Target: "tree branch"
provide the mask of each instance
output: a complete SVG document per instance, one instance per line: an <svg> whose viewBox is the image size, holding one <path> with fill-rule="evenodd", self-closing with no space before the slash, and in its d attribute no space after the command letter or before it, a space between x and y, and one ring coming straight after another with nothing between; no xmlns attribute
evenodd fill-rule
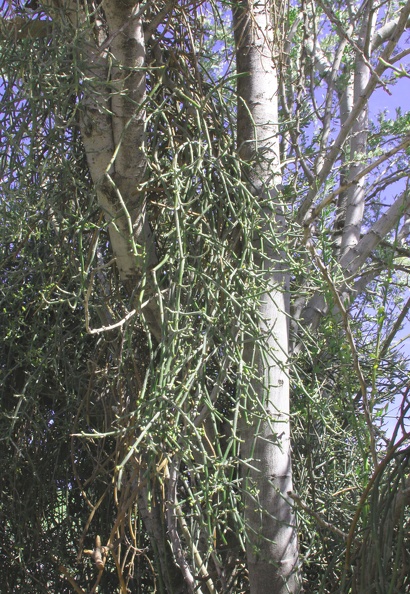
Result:
<svg viewBox="0 0 410 594"><path fill-rule="evenodd" d="M394 227L410 206L410 192L405 190L401 195L388 209L363 237L360 240L357 245L350 249L340 260L340 265L344 271L346 276L352 275L357 272L371 253Z"/></svg>
<svg viewBox="0 0 410 594"><path fill-rule="evenodd" d="M17 16L12 19L8 19L0 17L0 37L4 39L13 36L15 40L43 38L46 37L50 37L52 33L52 22L48 20L43 20L38 18L34 19L30 19L18 16Z"/></svg>
<svg viewBox="0 0 410 594"><path fill-rule="evenodd" d="M381 76L387 68L386 64L395 48L403 32L407 25L410 13L410 2L406 2L408 3L402 8L400 16L395 26L387 44L379 59L379 63L372 74L361 96L357 98L351 112L341 128L339 133L332 146L325 157L323 165L316 178L314 186L312 186L306 197L301 203L298 214L298 222L303 223L307 220L311 219L309 212L318 192L329 175L335 162L339 156L340 150L358 117L376 87Z"/></svg>
<svg viewBox="0 0 410 594"><path fill-rule="evenodd" d="M288 496L294 501L296 502L299 507L305 511L315 519L318 525L332 532L342 539L343 541L347 541L349 535L338 528L326 521L322 516L322 515L316 512L306 505L298 495L292 492L288 492Z"/></svg>

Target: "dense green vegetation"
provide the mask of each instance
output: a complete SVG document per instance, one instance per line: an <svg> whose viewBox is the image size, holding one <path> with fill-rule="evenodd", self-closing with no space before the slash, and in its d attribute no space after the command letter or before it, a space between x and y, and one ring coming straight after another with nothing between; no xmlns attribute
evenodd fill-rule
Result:
<svg viewBox="0 0 410 594"><path fill-rule="evenodd" d="M31 12L17 2L2 6L0 67L1 203L0 250L0 461L2 479L0 505L0 592L101 593L193 592L265 594L250 583L248 567L255 530L246 510L251 500L263 524L269 515L255 483L245 481L246 472L259 464L247 435L271 423L269 385L263 399L257 390L267 369L276 366L290 382L290 412L282 422L291 428L293 492L279 494L296 514L301 582L308 593L409 593L409 354L407 337L409 310L409 112L382 110L369 122L368 110L384 91L395 95L398 80L408 77L405 42L410 5L402 2L273 3L265 6L275 32L266 29L278 79L278 121L259 123L239 87L248 74L237 70L231 12L242 3L155 2L135 7L134 15L116 25L127 3L108 0L104 3L45 2ZM285 295L286 306L277 308L290 325L285 345L268 343L276 328L265 329L260 304L268 293ZM280 153L272 160L269 135L250 156L244 154L237 106L246 105L254 131L270 125ZM132 34L122 48L115 45L130 22L142 22L145 56L137 67L118 57L134 49ZM91 556L98 535L107 549L105 568L99 572ZM103 147L104 128L112 125L113 150ZM121 240L126 242L132 275L121 259ZM106 149L108 156L96 177L96 162ZM277 424L270 437L281 448Z"/></svg>

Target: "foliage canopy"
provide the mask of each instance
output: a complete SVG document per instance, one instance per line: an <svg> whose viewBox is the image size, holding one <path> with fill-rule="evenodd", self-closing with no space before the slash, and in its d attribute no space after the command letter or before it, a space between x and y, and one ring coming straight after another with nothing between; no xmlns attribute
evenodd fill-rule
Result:
<svg viewBox="0 0 410 594"><path fill-rule="evenodd" d="M3 586L8 592L191 592L249 592L246 547L250 529L244 516L244 490L260 514L258 494L243 482L243 467L253 467L253 457L243 458L242 425L258 427L267 421L266 402L258 397L259 370L243 354L250 342L290 376L292 444L295 492L291 496L297 515L303 581L307 592L409 592L409 407L408 358L402 331L408 320L409 112L383 112L369 121L367 108L383 90L394 94L397 81L407 75L404 42L410 3L271 3L272 19L276 25L273 57L279 76L280 183L275 171L259 195L251 181L254 172L273 166L262 150L246 160L238 146L238 83L231 12L239 3L152 2L142 6L108 1L77 3L43 2L32 11L17 2L2 6L0 67L1 135L0 327L3 331L0 364L0 445L1 449L0 552ZM261 329L260 297L270 290L285 292L289 301L289 358L268 347ZM137 65L120 60L116 44L127 23L142 22L145 54ZM93 168L105 149L97 144L111 121L116 138L99 180ZM104 570L99 572L83 551L93 549L98 534L109 549ZM115 252L129 229L134 276ZM288 286L267 279L266 268L281 269ZM116 18L128 9L131 16L115 29ZM386 425L392 410L396 410L397 423ZM272 209L281 211L281 225L272 216ZM133 197L124 204L128 182Z"/></svg>

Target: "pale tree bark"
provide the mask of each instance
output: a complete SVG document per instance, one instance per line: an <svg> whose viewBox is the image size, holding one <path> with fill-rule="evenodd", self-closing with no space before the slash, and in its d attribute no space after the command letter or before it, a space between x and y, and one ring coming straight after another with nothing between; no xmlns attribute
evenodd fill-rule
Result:
<svg viewBox="0 0 410 594"><path fill-rule="evenodd" d="M278 594L299 592L298 571L298 553L295 520L288 492L292 491L292 476L290 448L288 353L288 337L286 280L282 254L274 248L259 234L253 241L260 255L258 264L265 274L266 291L260 298L256 311L261 341L245 337L244 359L252 368L257 377L252 383L252 393L248 395L247 419L242 426L242 452L244 481L245 519L247 530L247 554L251 594L270 592ZM266 222L265 231L271 224L281 236L284 232L283 218L277 203L275 186L280 182L277 91L278 87L278 76L274 58L275 47L272 14L275 7L269 2L242 2L234 12L234 23L238 74L246 74L238 79L238 144L241 157L246 161L252 160L252 169L246 176L251 191L264 203L263 214ZM251 412L250 406L256 406L255 402L261 403L262 410Z"/></svg>
<svg viewBox="0 0 410 594"><path fill-rule="evenodd" d="M345 209L345 218L342 232L340 257L357 244L359 240L365 205L365 177L361 177L358 181L352 184L347 191ZM370 77L370 73L367 65L369 56L368 49L368 42L371 38L372 19L370 13L371 3L368 3L359 36L353 75L353 104L359 101L364 93ZM352 135L350 143L350 152L349 159L352 163L347 178L347 182L356 178L358 173L363 167L362 162L366 163L366 157L368 134L368 106L366 102L352 127Z"/></svg>
<svg viewBox="0 0 410 594"><path fill-rule="evenodd" d="M337 202L337 207L335 220L333 237L334 243L334 251L336 259L340 256L340 252L346 211L347 195L347 190L339 194ZM339 90L340 102L339 113L340 111L340 120L341 126L343 126L353 106L353 94L352 74L349 72L347 85L344 90ZM349 168L345 154L341 155L342 164L340 176L341 186L348 182L347 181L349 177Z"/></svg>
<svg viewBox="0 0 410 594"><path fill-rule="evenodd" d="M111 245L120 276L130 295L134 295L135 305L142 308L142 313L151 333L159 341L161 336L160 317L149 283L145 286L141 285L142 271L153 267L156 263L155 245L146 212L146 199L139 187L145 179L146 159L144 154L145 126L144 102L146 93L145 56L145 40L139 5L134 3L110 2L104 7L105 24L97 22L84 40L83 51L87 61L87 71L93 84L86 83L81 105L81 131L91 175L96 188L98 200L107 221Z"/></svg>
<svg viewBox="0 0 410 594"><path fill-rule="evenodd" d="M406 3L401 10L400 15L391 31L389 29L388 41L380 56L377 66L373 69L366 85L361 94L358 95L349 115L343 124L336 138L327 151L323 159L323 164L317 174L315 182L302 202L298 212L297 220L303 224L307 224L312 221L317 214L317 207L313 208L312 206L316 199L320 190L330 174L335 163L340 156L340 152L350 134L357 119L366 107L370 97L380 82L380 78L389 67L389 62L400 38L408 25L408 21L410 14L410 3Z"/></svg>
<svg viewBox="0 0 410 594"><path fill-rule="evenodd" d="M361 238L366 195L366 183L368 176L377 165L379 160L369 165L366 156L368 133L368 101L386 68L395 46L409 23L410 3L403 6L399 17L374 31L374 25L376 14L370 3L365 3L360 34L355 44L349 37L349 43L354 44L355 52L354 72L350 76L348 87L339 95L340 117L340 131L334 142L320 158L321 164L315 184L310 190L298 213L298 219L308 225L313 222L325 205L338 197L338 209L334 227L336 238L335 253L341 270L347 278L347 284L343 283L339 286L340 293L346 298L351 301L358 292L350 288L354 276L383 238L402 218L406 209L407 193L403 194L371 229ZM300 317L304 326L313 329L317 328L323 316L328 310L324 295L316 292L305 306ZM339 189L329 195L312 209L312 206L321 186L325 181L336 161L341 156L343 160ZM370 60L375 58L372 54L387 40L376 68L371 71ZM407 138L396 149L403 150L407 145ZM347 148L347 159L343 158L343 144ZM387 152L381 159L391 156ZM366 285L361 282L360 287L364 289ZM381 236L381 227L385 235ZM373 277L369 275L369 282ZM359 285L353 285L356 289Z"/></svg>

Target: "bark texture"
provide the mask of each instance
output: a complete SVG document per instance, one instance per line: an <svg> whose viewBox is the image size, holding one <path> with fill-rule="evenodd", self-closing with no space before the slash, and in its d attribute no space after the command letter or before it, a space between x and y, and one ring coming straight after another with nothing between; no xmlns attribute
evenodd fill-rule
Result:
<svg viewBox="0 0 410 594"><path fill-rule="evenodd" d="M242 457L244 461L245 518L247 529L247 553L251 592L257 594L268 592L279 594L298 592L298 554L294 515L287 493L292 490L292 475L290 451L289 382L287 369L288 343L286 276L282 269L283 256L264 240L263 232L273 225L280 236L284 231L283 217L276 200L276 186L280 181L279 168L278 107L277 98L278 78L274 57L275 43L271 17L273 6L268 2L243 2L234 14L234 23L238 74L245 74L238 79L238 141L240 156L246 161L252 160L252 169L246 177L252 192L263 202L264 230L253 239L259 255L258 265L264 271L267 290L261 297L256 311L261 341L249 339L245 347L244 357L247 364L251 365L257 377L253 382L251 400L261 402L267 418L261 420L259 416L248 409L248 417L242 428ZM251 469L245 464L250 461Z"/></svg>
<svg viewBox="0 0 410 594"><path fill-rule="evenodd" d="M81 131L91 175L96 187L98 200L106 218L113 252L120 276L129 294L135 296L135 305L142 308L143 316L152 335L159 341L161 337L160 318L149 282L141 286L142 270L150 269L157 263L154 240L146 213L146 198L140 187L145 178L146 160L144 153L145 131L144 103L146 94L145 45L143 26L138 5L112 1L104 9L104 23L98 24L84 41L84 53L87 57L90 80L99 81L94 87L86 84L82 104Z"/></svg>

